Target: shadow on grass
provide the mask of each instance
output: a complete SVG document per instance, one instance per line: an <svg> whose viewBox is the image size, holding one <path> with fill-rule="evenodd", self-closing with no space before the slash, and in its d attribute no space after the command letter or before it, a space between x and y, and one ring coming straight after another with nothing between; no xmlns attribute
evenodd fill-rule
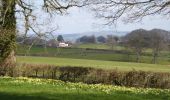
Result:
<svg viewBox="0 0 170 100"><path fill-rule="evenodd" d="M11 93L6 93L0 92L0 100L143 100L145 99L140 97L134 96L133 96L125 94L115 94L109 95L103 94L87 93L76 94L74 93L63 93L65 94L59 93L52 94L44 93L39 93L27 94L21 93L23 94Z"/></svg>
<svg viewBox="0 0 170 100"><path fill-rule="evenodd" d="M153 100L151 99L156 100L170 100L170 97L164 97L166 96L160 97L156 97L152 95L142 95L126 94L116 93L109 95L103 94L87 93L76 94L74 93L53 93L55 94L51 93L52 94L46 93L37 93L27 94L21 93L23 94L12 93L8 93L0 92L0 100Z"/></svg>

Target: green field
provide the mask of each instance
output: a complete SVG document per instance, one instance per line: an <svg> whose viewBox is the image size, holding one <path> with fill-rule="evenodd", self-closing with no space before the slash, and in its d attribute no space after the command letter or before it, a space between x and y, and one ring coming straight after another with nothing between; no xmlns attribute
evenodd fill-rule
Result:
<svg viewBox="0 0 170 100"><path fill-rule="evenodd" d="M96 85L89 85L81 83L71 83L67 82L67 83L61 81L55 80L40 79L24 78L23 77L17 78L4 77L0 77L0 96L1 100L170 100L170 90L152 89L132 88L121 87L108 85L94 84Z"/></svg>
<svg viewBox="0 0 170 100"><path fill-rule="evenodd" d="M81 44L76 47L79 48L85 48L98 49L110 49L112 48L108 45L104 44L98 44L88 43L84 43L86 44Z"/></svg>
<svg viewBox="0 0 170 100"><path fill-rule="evenodd" d="M79 48L85 48L98 49L102 49L113 50L111 49L116 50L123 50L126 49L122 46L116 46L114 45L113 49L110 45L106 44L98 43L100 44L95 43L97 44L93 43L83 43L85 44L80 44L76 47Z"/></svg>
<svg viewBox="0 0 170 100"><path fill-rule="evenodd" d="M60 58L68 58L81 59L96 60L113 61L131 62L135 62L136 60L136 55L134 54L130 54L122 53L121 50L118 50L117 52L110 50L91 49L77 48L47 48L47 50L46 50L42 47L32 47L29 53L27 53L27 49L29 48L19 47L18 47L17 51L17 55L25 55L25 54L29 56L48 56ZM162 52L160 56L159 55L157 64L165 64L169 65L170 64L170 60L169 53L167 52ZM148 50L141 56L141 58L140 62L145 63L151 63L152 59L151 52L152 51ZM88 46L91 46L92 45L100 47L100 45L102 46L102 44L83 44Z"/></svg>
<svg viewBox="0 0 170 100"><path fill-rule="evenodd" d="M39 57L23 56L19 56L17 57L18 63L39 64L46 64L60 66L75 66L90 67L106 69L116 69L124 71L127 71L135 69L136 70L150 71L159 72L170 72L170 66L168 65L151 64L139 63L122 62L113 61L109 61L93 60L77 59L63 58L47 57Z"/></svg>

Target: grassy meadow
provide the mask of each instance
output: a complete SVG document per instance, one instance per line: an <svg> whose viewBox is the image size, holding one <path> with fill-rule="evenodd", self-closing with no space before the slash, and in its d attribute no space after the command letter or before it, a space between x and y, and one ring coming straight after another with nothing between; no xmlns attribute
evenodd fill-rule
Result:
<svg viewBox="0 0 170 100"><path fill-rule="evenodd" d="M110 47L109 46L104 44L82 44L75 48L47 48L46 50L42 47L32 47L30 51L28 53L28 47L19 46L17 50L17 55L24 56L22 55L33 56L47 56L61 58L66 58L81 59L96 60L109 61L113 61L130 62L135 62L136 60L136 55L133 53L132 52L128 54L129 53L124 52L125 48L119 46L115 47L120 49L116 50L111 50L106 47ZM157 63L160 64L165 64L169 65L170 63L170 59L169 52L167 51L162 51L158 58ZM142 55L140 61L142 63L151 63L152 61L152 55L151 50L145 50L145 51ZM94 49L95 46L99 48L98 49Z"/></svg>
<svg viewBox="0 0 170 100"><path fill-rule="evenodd" d="M135 63L136 56L132 53L128 54L124 52L125 48L120 46L118 46L114 47L118 49L114 50L110 50L109 46L105 44L79 44L81 45L77 45L77 47L67 48L52 48L48 47L47 49L42 48L44 47L39 47L33 46L29 52L28 54L27 49L28 47L19 46L17 51L18 57L18 62L21 63L41 64L46 64L60 66L75 66L90 67L106 69L117 69L123 71L127 71L135 69L136 70L148 71L161 72L170 72L170 65L169 52L167 51L162 51L159 57L158 56L158 60L157 64L151 64L152 58L151 50L145 50L145 51L141 57L140 63ZM22 56L26 54L28 56ZM35 56L39 56L40 57L35 57Z"/></svg>
<svg viewBox="0 0 170 100"><path fill-rule="evenodd" d="M153 64L139 63L124 62L112 61L108 61L94 60L78 59L64 58L48 57L41 57L25 56L19 56L18 55L17 60L19 63L36 64L46 64L60 66L74 66L91 67L95 68L110 69L117 69L123 71L129 71L134 69L137 70L147 71L162 72L170 72L170 66L168 65Z"/></svg>
<svg viewBox="0 0 170 100"><path fill-rule="evenodd" d="M170 90L154 89L131 88L114 86L108 85L94 84L96 85L89 85L81 83L76 83L64 82L56 80L44 79L38 79L26 78L22 77L16 78L4 77L0 77L0 96L2 100L170 100Z"/></svg>
<svg viewBox="0 0 170 100"><path fill-rule="evenodd" d="M76 47L79 48L85 48L98 49L110 49L112 48L108 45L104 44L100 44L88 43L83 43L85 44L80 44Z"/></svg>
<svg viewBox="0 0 170 100"><path fill-rule="evenodd" d="M96 49L100 49L113 50L123 50L126 49L122 46L114 46L113 49L110 45L106 44L98 43L100 44L88 43L83 43L85 44L80 44L77 46L75 47L78 48L87 48Z"/></svg>

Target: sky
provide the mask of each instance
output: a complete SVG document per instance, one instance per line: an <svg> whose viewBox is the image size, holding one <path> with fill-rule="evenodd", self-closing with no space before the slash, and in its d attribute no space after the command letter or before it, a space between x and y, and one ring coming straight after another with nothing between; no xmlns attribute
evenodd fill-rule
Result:
<svg viewBox="0 0 170 100"><path fill-rule="evenodd" d="M93 12L85 8L72 8L68 10L68 14L66 15L53 15L52 17L48 17L51 16L40 9L38 9L32 13L38 17L37 20L38 24L40 24L43 26L39 26L38 30L37 31L43 32L47 31L46 32L57 28L56 33L65 34L79 33L90 32L111 31L122 31L129 32L133 30L141 28L149 30L156 28L168 30L170 31L170 27L169 29L170 23L170 19L164 18L165 17L155 16L145 17L142 21L135 23L131 23L125 24L121 21L118 21L116 25L117 26L105 26L103 25L104 21L95 17ZM18 27L19 29L23 29L23 22L19 17L18 23ZM41 8L40 6L39 8ZM18 16L20 16L19 14Z"/></svg>
<svg viewBox="0 0 170 100"><path fill-rule="evenodd" d="M86 9L80 9L74 8L69 11L70 15L57 17L54 19L58 21L59 29L58 31L62 33L81 33L91 31L101 31L105 30L118 31L130 31L141 28L149 30L156 28L164 29L166 30L170 30L170 19L164 18L160 16L153 16L145 17L142 21L133 23L126 23L126 24L121 21L117 22L117 25L115 26L105 26L103 25L104 21L100 19L96 18L95 18L94 14Z"/></svg>

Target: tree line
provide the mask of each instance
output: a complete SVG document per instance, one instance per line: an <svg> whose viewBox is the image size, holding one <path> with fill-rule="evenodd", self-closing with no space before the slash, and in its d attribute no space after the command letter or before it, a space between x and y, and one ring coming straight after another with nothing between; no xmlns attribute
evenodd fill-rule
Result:
<svg viewBox="0 0 170 100"><path fill-rule="evenodd" d="M156 63L157 62L157 58L159 55L161 50L164 50L169 48L170 40L170 32L164 30L158 29L154 29L147 31L149 30L139 29L137 30L135 30L131 32L125 36L123 37L122 41L124 46L128 48L129 48L135 52L136 56L136 62L139 62L143 51L149 48L150 49L152 50L152 63Z"/></svg>
<svg viewBox="0 0 170 100"><path fill-rule="evenodd" d="M76 42L85 43L104 43L111 42L115 42L119 40L119 37L117 36L112 35L102 36L102 35L97 37L97 36L92 35L90 36L85 35L81 37L76 40Z"/></svg>
<svg viewBox="0 0 170 100"><path fill-rule="evenodd" d="M118 37L119 36L109 35L105 37L106 36L101 36L95 37L94 35L90 36L83 36L77 39L77 42L80 43L103 43L109 45L112 50L113 50L114 47L118 45L126 48L126 51L132 51L136 56L136 62L140 62L140 58L141 58L143 52L149 49L150 49L152 56L152 63L156 63L157 61L157 59L161 51L161 50L165 50L169 49L170 45L170 32L165 30L159 29L146 30L144 29L136 29L138 30L133 30L133 31L128 33L124 36Z"/></svg>
<svg viewBox="0 0 170 100"><path fill-rule="evenodd" d="M113 51L114 46L119 42L120 38L120 37L112 35L102 36L102 35L97 37L93 35L89 36L85 36L87 35L83 36L77 39L76 42L77 43L101 43L109 45Z"/></svg>
<svg viewBox="0 0 170 100"><path fill-rule="evenodd" d="M40 47L44 46L53 47L57 47L60 42L72 43L69 41L65 41L62 35L59 35L55 38L49 38L48 40L46 39L35 36L32 36L28 38L26 38L22 36L17 36L16 38L16 42L20 45L25 45L30 46L28 45L40 46Z"/></svg>

